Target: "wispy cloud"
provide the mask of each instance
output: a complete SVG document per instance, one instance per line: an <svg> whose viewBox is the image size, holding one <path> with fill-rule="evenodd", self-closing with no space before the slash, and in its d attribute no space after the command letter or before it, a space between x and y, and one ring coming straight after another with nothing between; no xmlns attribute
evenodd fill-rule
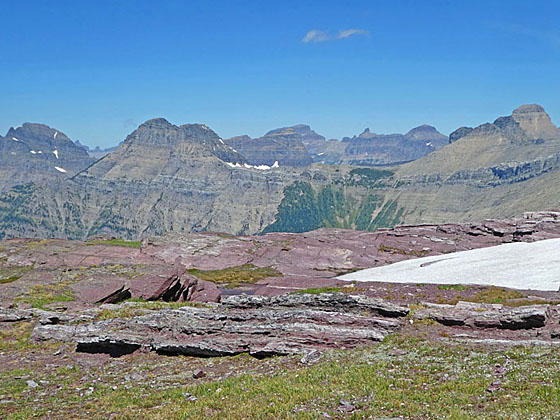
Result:
<svg viewBox="0 0 560 420"><path fill-rule="evenodd" d="M367 30L361 29L352 28L339 31L336 35L332 35L325 31L315 29L311 30L306 34L302 40L303 43L317 43L329 41L349 38L353 36L366 36L370 34Z"/></svg>
<svg viewBox="0 0 560 420"><path fill-rule="evenodd" d="M319 30L310 30L305 36L302 40L303 43L315 43L328 41L332 39L332 38L327 32Z"/></svg>
<svg viewBox="0 0 560 420"><path fill-rule="evenodd" d="M336 37L338 39L343 39L351 37L351 36L360 35L366 36L369 35L369 32L365 30L361 29L346 29L348 30L344 30L340 31Z"/></svg>

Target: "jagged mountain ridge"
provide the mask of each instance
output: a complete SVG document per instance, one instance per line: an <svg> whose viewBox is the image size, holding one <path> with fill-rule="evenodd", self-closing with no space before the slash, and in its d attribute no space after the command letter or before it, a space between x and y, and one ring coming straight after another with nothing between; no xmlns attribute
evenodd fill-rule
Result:
<svg viewBox="0 0 560 420"><path fill-rule="evenodd" d="M277 168L252 166L207 127L200 125L175 126L162 119L147 121L131 134L118 149L71 178L50 186L30 185L13 189L0 195L0 234L9 237L18 236L83 238L102 233L128 238L140 238L172 231L178 232L215 231L243 234L277 231L304 231L324 227L339 227L368 230L404 223L448 222L514 216L526 211L558 207L560 202L560 138L549 117L535 106L522 106L511 115L471 130L451 143L415 162L386 170L339 165L281 166ZM429 167L434 155L443 157L439 167ZM479 157L486 149L477 148L480 144L498 153ZM420 167L414 172L408 172L418 161ZM462 162L454 169L448 162Z"/></svg>
<svg viewBox="0 0 560 420"><path fill-rule="evenodd" d="M87 176L107 180L127 180L150 181L158 178L181 177L192 176L198 171L228 164L242 164L247 163L245 158L229 146L214 132L206 126L201 124L189 124L178 126L172 124L162 118L147 121L139 126L136 130L127 137L121 146L95 163L78 176Z"/></svg>
<svg viewBox="0 0 560 420"><path fill-rule="evenodd" d="M434 127L427 125L422 125L411 130L405 134L397 134L381 135L373 133L367 128L359 136L355 136L351 138L345 138L341 141L347 144L344 151L344 155L340 157L339 163L359 165L394 165L415 160L444 146L448 143L448 138L437 131Z"/></svg>
<svg viewBox="0 0 560 420"><path fill-rule="evenodd" d="M35 182L41 183L50 182L58 182L62 179L75 174L89 165L94 161L85 151L74 143L62 132L42 124L30 123L24 123L21 127L10 128L5 137L0 137L0 192L12 186Z"/></svg>
<svg viewBox="0 0 560 420"><path fill-rule="evenodd" d="M12 190L0 197L0 234L4 236L65 237L82 238L105 233L128 238L138 238L170 231L187 232L212 230L225 232L250 233L260 232L273 222L285 188L298 179L313 179L317 171L286 167L274 168L256 167L250 164L208 127L198 124L175 126L162 119L149 120L131 133L119 148L66 181L39 188L34 184ZM329 184L328 175L318 174L315 182Z"/></svg>
<svg viewBox="0 0 560 420"><path fill-rule="evenodd" d="M256 165L263 164L269 165L278 160L280 165L297 166L306 166L313 162L336 165L345 164L366 166L393 165L414 160L442 147L448 143L448 138L429 125L424 125L414 128L405 134L378 135L366 129L358 136L346 137L340 141L334 139L328 140L323 136L313 131L309 125L300 124L289 127L285 127L272 130L259 139L253 139L246 135L233 137L225 141L248 158L249 162Z"/></svg>

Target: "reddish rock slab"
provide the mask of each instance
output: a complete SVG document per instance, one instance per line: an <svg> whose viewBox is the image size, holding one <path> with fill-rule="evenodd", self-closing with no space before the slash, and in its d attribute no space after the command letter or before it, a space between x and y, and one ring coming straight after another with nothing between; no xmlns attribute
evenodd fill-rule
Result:
<svg viewBox="0 0 560 420"><path fill-rule="evenodd" d="M90 279L78 283L71 286L77 300L88 303L114 303L131 296L125 292L128 289L127 280L123 278L114 276L110 276L96 276Z"/></svg>
<svg viewBox="0 0 560 420"><path fill-rule="evenodd" d="M166 294L175 293L179 293L179 289L183 288L180 277L184 273L185 269L174 266L156 266L150 268L150 272L131 278L128 283L130 293L133 298L140 298L146 300L155 300L162 299Z"/></svg>

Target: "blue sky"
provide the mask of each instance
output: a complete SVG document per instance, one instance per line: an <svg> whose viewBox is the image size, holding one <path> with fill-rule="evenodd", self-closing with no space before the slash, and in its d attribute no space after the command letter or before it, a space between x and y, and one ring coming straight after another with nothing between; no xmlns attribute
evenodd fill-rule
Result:
<svg viewBox="0 0 560 420"><path fill-rule="evenodd" d="M541 103L558 125L560 116L560 1L435 0L409 1L233 1L56 1L3 2L1 10L2 26L0 38L0 132L27 121L46 123L85 143L104 147L116 144L147 118L164 117L173 123L204 122L224 138L245 133L256 137L273 128L307 122L318 132L330 138L350 137L368 127L376 133L404 132L426 122L447 134L462 125L477 125L508 113L522 103Z"/></svg>

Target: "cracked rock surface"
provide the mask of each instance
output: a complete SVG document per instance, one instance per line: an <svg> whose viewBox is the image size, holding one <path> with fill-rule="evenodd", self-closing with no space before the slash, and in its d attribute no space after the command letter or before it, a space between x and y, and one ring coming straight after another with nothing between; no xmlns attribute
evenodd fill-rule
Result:
<svg viewBox="0 0 560 420"><path fill-rule="evenodd" d="M53 324L36 326L32 337L37 340L47 340L51 339L76 343L78 351L94 353L106 353L117 356L143 349L165 354L209 357L248 353L256 357L300 353L331 348L351 348L379 341L399 329L402 323L398 318L407 314L409 309L375 299L353 296L349 299L342 294L323 294L299 298L288 295L272 299L268 298L258 300L230 298L226 304L201 308L185 307L178 309L166 309L129 319L118 318L82 324ZM378 316L381 311L385 316Z"/></svg>

